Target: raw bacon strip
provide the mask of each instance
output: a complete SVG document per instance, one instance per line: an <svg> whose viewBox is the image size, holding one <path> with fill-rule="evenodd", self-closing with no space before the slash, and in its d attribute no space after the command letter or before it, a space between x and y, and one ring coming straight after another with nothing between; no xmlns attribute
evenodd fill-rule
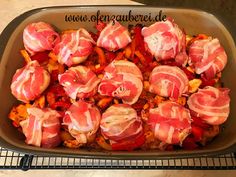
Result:
<svg viewBox="0 0 236 177"><path fill-rule="evenodd" d="M88 56L92 53L93 49L93 44L95 44L95 43L91 36L85 29L81 28L78 30L73 30L64 32L61 37L61 41L60 42L56 44L55 48L53 50L54 54L57 56L59 64L66 64L67 66L71 66L77 64L78 64L86 60Z"/></svg>
<svg viewBox="0 0 236 177"><path fill-rule="evenodd" d="M41 52L47 50L52 50L55 44L59 39L59 37L58 33L55 32L51 25L48 24L44 22L39 22L35 23L32 23L27 26L26 27L23 32L23 40L25 49L31 54L33 55L34 54L37 52Z"/></svg>
<svg viewBox="0 0 236 177"><path fill-rule="evenodd" d="M143 133L142 121L141 121L140 117L137 116L137 112L129 105L125 104L117 104L109 107L102 115L100 126L102 134L105 138L110 140L112 144L113 143L117 142L122 141L122 142L132 140L139 136Z"/></svg>
<svg viewBox="0 0 236 177"><path fill-rule="evenodd" d="M27 103L32 100L33 100L39 96L48 86L50 82L50 76L48 72L42 67L41 67L37 61L32 61L22 68L17 70L13 77L11 85L11 91L14 96L19 100L23 102Z"/></svg>
<svg viewBox="0 0 236 177"><path fill-rule="evenodd" d="M228 93L229 95L229 89L225 88L217 88L209 86L208 86L203 89L198 89L200 90L196 93L192 94L189 98L187 102L188 105L190 110L192 110L195 114L195 116L199 117L203 120L212 125L218 125L224 123L229 115L230 105L229 106L230 100Z"/></svg>
<svg viewBox="0 0 236 177"><path fill-rule="evenodd" d="M109 65L105 68L105 77L108 78L108 79L117 75L121 75L125 73L127 74L131 74L131 75L136 77L140 79L141 80L143 80L142 74L140 70L134 63L124 60L117 60L119 61L114 61Z"/></svg>
<svg viewBox="0 0 236 177"><path fill-rule="evenodd" d="M191 118L189 110L187 109L183 106L175 102L169 101L159 103L158 108L150 109L148 123L154 133L155 137L164 142L170 144L182 144L183 140L190 134L191 130Z"/></svg>
<svg viewBox="0 0 236 177"><path fill-rule="evenodd" d="M56 111L49 108L42 109L33 107L31 108L27 108L27 110L28 116L26 120L20 122L23 132L26 137L26 143L29 144L37 146L41 146L43 147L50 148L58 146L61 142L59 134L60 130L60 114Z"/></svg>
<svg viewBox="0 0 236 177"><path fill-rule="evenodd" d="M162 65L154 68L150 75L149 82L150 82L150 86L149 91L156 94L161 95L159 96L170 97L176 99L179 97L188 90L188 83L189 81L187 75L179 68L174 66L170 66Z"/></svg>
<svg viewBox="0 0 236 177"><path fill-rule="evenodd" d="M128 104L134 104L138 99L142 91L143 87L142 80L143 78L141 72L137 66L133 63L128 61L120 60L119 61L115 61L113 62L105 68L105 71L104 76L98 88L98 92L102 95L110 96L120 98L122 99L123 103Z"/></svg>
<svg viewBox="0 0 236 177"><path fill-rule="evenodd" d="M72 67L68 69L65 73L59 75L58 78L59 82L64 88L64 89L68 96L72 98L72 99L76 99L76 97L81 98L86 98L94 95L97 91L97 85L99 84L100 80L90 69L84 66L75 66L77 67Z"/></svg>
<svg viewBox="0 0 236 177"><path fill-rule="evenodd" d="M144 37L144 41L148 50L157 60L158 61L162 60L166 60L176 58L177 54L182 53L181 56L178 56L177 61L181 63L182 64L186 63L187 57L186 53L184 49L185 49L185 35L178 27L174 22L170 20L166 20L165 22L157 22L148 27L144 27L142 30L142 34Z"/></svg>
<svg viewBox="0 0 236 177"><path fill-rule="evenodd" d="M89 142L94 138L97 131L98 130L101 117L101 115L97 107L85 102L80 100L80 101L73 103L69 109L67 110L63 119L63 124L68 126L68 129L70 133L78 142L83 144Z"/></svg>
<svg viewBox="0 0 236 177"><path fill-rule="evenodd" d="M189 62L190 66L192 64L195 68L196 73L199 74L204 73L208 79L214 78L215 74L223 70L227 62L227 56L224 49L220 44L219 40L217 38L211 39L213 38L210 38L206 39L201 39L194 41L191 45L189 49Z"/></svg>
<svg viewBox="0 0 236 177"><path fill-rule="evenodd" d="M119 49L123 48L128 45L131 41L128 30L118 22L114 20L115 21L111 21L101 32L97 41L97 46L102 47L110 51L115 51Z"/></svg>

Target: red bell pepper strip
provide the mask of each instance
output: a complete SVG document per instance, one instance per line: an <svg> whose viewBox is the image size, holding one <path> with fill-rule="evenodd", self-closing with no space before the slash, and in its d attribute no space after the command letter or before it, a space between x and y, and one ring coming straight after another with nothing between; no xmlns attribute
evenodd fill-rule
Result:
<svg viewBox="0 0 236 177"><path fill-rule="evenodd" d="M186 67L181 67L181 68L185 73L187 76L189 80L195 79L196 77L196 75L188 70Z"/></svg>
<svg viewBox="0 0 236 177"><path fill-rule="evenodd" d="M71 103L69 102L60 101L56 102L53 104L51 106L52 109L58 109L59 108L63 110L67 110L71 105Z"/></svg>
<svg viewBox="0 0 236 177"><path fill-rule="evenodd" d="M110 63L115 59L116 55L114 52L107 51L106 53L105 51L105 56L108 62Z"/></svg>
<svg viewBox="0 0 236 177"><path fill-rule="evenodd" d="M145 137L143 133L142 135L133 140L127 141L126 141L119 142L112 144L112 150L124 150L131 151L135 149L140 147L140 146L144 144L145 140Z"/></svg>
<svg viewBox="0 0 236 177"><path fill-rule="evenodd" d="M54 93L56 97L67 96L65 92L65 91L61 85L57 84L54 85L49 88L49 92L50 92Z"/></svg>
<svg viewBox="0 0 236 177"><path fill-rule="evenodd" d="M103 21L99 21L95 24L97 25L95 26L98 31L100 32L106 27L106 23L102 22Z"/></svg>
<svg viewBox="0 0 236 177"><path fill-rule="evenodd" d="M58 77L59 73L58 70L52 70L51 74L49 75L51 76L50 83L53 84L57 82L58 82Z"/></svg>
<svg viewBox="0 0 236 177"><path fill-rule="evenodd" d="M137 64L138 64L139 60L139 58L135 56L133 60L134 63Z"/></svg>
<svg viewBox="0 0 236 177"><path fill-rule="evenodd" d="M206 123L200 118L194 116L190 117L192 118L192 124L193 124L203 129L204 130L208 129L210 126L210 125Z"/></svg>
<svg viewBox="0 0 236 177"><path fill-rule="evenodd" d="M192 125L192 133L194 137L194 139L197 143L198 142L202 139L203 133L203 129L193 124Z"/></svg>
<svg viewBox="0 0 236 177"><path fill-rule="evenodd" d="M138 50L143 53L144 51L145 53L144 39L141 33L142 29L142 26L140 25L138 25L134 27L134 38L136 45L136 50Z"/></svg>
<svg viewBox="0 0 236 177"><path fill-rule="evenodd" d="M100 66L99 68L95 68L94 71L96 74L100 74L103 73L104 70L106 66L104 65Z"/></svg>
<svg viewBox="0 0 236 177"><path fill-rule="evenodd" d="M13 120L12 125L17 128L18 127L21 125L17 122L15 120L14 122Z"/></svg>
<svg viewBox="0 0 236 177"><path fill-rule="evenodd" d="M215 86L213 85L217 82L215 81L217 80L213 79L208 80L204 75L204 74L201 75L202 85L201 83L200 88L204 88L206 86Z"/></svg>
<svg viewBox="0 0 236 177"><path fill-rule="evenodd" d="M131 57L133 60L135 51L136 45L135 38L134 38L131 43Z"/></svg>
<svg viewBox="0 0 236 177"><path fill-rule="evenodd" d="M139 50L135 51L135 54L139 59L143 66L147 66L148 64L147 60L146 59L143 54L139 51L137 51Z"/></svg>
<svg viewBox="0 0 236 177"><path fill-rule="evenodd" d="M49 55L48 57L49 52L47 51L43 51L45 52L37 52L35 55L31 56L32 61L33 60L36 60L41 64L49 60Z"/></svg>

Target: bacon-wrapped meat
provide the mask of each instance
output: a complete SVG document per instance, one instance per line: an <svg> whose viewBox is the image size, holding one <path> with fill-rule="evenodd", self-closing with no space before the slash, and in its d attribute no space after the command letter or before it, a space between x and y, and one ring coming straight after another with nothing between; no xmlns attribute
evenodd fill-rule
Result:
<svg viewBox="0 0 236 177"><path fill-rule="evenodd" d="M32 55L36 53L36 52L40 52L48 50L52 50L55 44L59 39L59 35L58 33L54 31L53 27L51 25L44 22L38 22L36 23L32 23L27 26L26 27L23 32L23 41L25 49Z"/></svg>
<svg viewBox="0 0 236 177"><path fill-rule="evenodd" d="M144 27L142 30L142 34L144 37L144 41L148 50L158 61L172 59L179 55L177 58L177 62L181 63L182 64L186 63L186 62L188 58L185 49L185 35L174 22L168 19L169 20L158 22L157 22L148 27Z"/></svg>
<svg viewBox="0 0 236 177"><path fill-rule="evenodd" d="M120 60L116 61L114 61L105 68L105 71L104 76L98 88L98 92L102 95L112 96L114 97L121 98L124 104L134 104L138 99L142 91L143 87L142 80L143 78L141 72L137 66L133 63L128 61Z"/></svg>
<svg viewBox="0 0 236 177"><path fill-rule="evenodd" d="M101 123L100 124L101 132L105 139L109 139L111 144L111 145L115 145L115 149L113 147L113 150L121 150L136 148L139 146L141 146L144 141L143 142L139 141L136 145L133 145L133 147L120 147L123 146L119 143L124 143L125 146L125 142L135 141L139 138L143 136L143 130L141 118L137 116L137 112L129 105L125 104L117 104L109 107L102 115ZM118 149L118 144L120 144L120 146ZM127 145L129 144L128 142Z"/></svg>
<svg viewBox="0 0 236 177"><path fill-rule="evenodd" d="M215 74L223 70L227 62L227 56L224 49L221 45L218 39L216 38L213 39L209 37L210 38L196 40L190 45L189 50L189 61L190 65L192 64L195 68L196 73L199 74L204 73L208 79L214 78Z"/></svg>
<svg viewBox="0 0 236 177"><path fill-rule="evenodd" d="M13 77L11 85L11 91L14 96L19 100L23 102L27 103L32 100L33 100L39 96L48 86L50 82L50 76L48 72L42 67L41 67L37 61L31 61L25 66L24 67L17 70Z"/></svg>
<svg viewBox="0 0 236 177"><path fill-rule="evenodd" d="M230 107L229 102L230 104L229 89L225 88L217 88L209 86L208 86L203 89L199 89L197 93L192 94L189 98L187 102L189 108L195 116L200 118L209 124L214 125L218 125L224 123L229 115Z"/></svg>
<svg viewBox="0 0 236 177"><path fill-rule="evenodd" d="M81 28L77 30L66 31L62 34L60 42L56 44L55 48L53 49L53 53L57 56L58 62L61 64L65 64L69 67L73 65L78 64L86 60L88 56L92 53L93 49L93 44L95 43L91 36L85 29Z"/></svg>
<svg viewBox="0 0 236 177"><path fill-rule="evenodd" d="M189 81L187 76L183 70L182 70L178 67L174 66L160 65L161 66L156 66L151 73L150 76L149 80L150 84L149 91L153 93L157 94L164 97L170 97L176 99L179 97L188 90L188 83Z"/></svg>
<svg viewBox="0 0 236 177"><path fill-rule="evenodd" d="M102 47L110 51L115 51L119 49L123 48L128 45L131 41L131 39L128 30L118 22L114 20L115 21L112 21L108 24L106 26L101 32L97 41L97 46Z"/></svg>
<svg viewBox="0 0 236 177"><path fill-rule="evenodd" d="M191 133L191 118L189 110L183 106L175 102L170 101L167 101L160 103L157 108L151 109L150 108L148 123L153 131L156 138L166 143L171 144L182 144L183 140Z"/></svg>
<svg viewBox="0 0 236 177"><path fill-rule="evenodd" d="M65 91L67 95L73 99L76 99L76 97L81 98L86 98L94 95L97 91L97 85L99 84L100 80L90 69L84 66L79 65L79 66L69 68L65 73L59 75L58 77L59 83L63 86Z"/></svg>
<svg viewBox="0 0 236 177"><path fill-rule="evenodd" d="M73 103L68 110L67 110L63 119L63 124L68 126L69 133L78 141L78 143L84 144L92 141L95 137L95 135L99 127L101 116L100 112L97 107L84 101L80 100L80 101Z"/></svg>
<svg viewBox="0 0 236 177"><path fill-rule="evenodd" d="M60 114L56 111L49 108L39 109L41 108L32 107L27 109L28 116L27 119L20 122L21 127L24 134L26 138L26 143L32 145L36 146L40 146L48 148L52 148L58 146L61 142L59 134L60 130Z"/></svg>

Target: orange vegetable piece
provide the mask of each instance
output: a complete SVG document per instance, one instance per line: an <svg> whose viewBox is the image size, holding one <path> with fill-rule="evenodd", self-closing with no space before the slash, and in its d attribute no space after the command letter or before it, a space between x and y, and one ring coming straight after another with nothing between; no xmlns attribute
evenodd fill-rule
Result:
<svg viewBox="0 0 236 177"><path fill-rule="evenodd" d="M102 109L104 109L108 107L112 101L114 99L111 97L106 97L102 98L102 99L98 101L97 106L101 108Z"/></svg>
<svg viewBox="0 0 236 177"><path fill-rule="evenodd" d="M141 52L137 50L136 52L135 50L135 54L139 59L142 64L142 65L146 66L148 64L145 58Z"/></svg>
<svg viewBox="0 0 236 177"><path fill-rule="evenodd" d="M107 62L106 61L105 55L103 50L100 48L96 46L95 48L94 46L94 50L98 55L98 63L101 65L106 65Z"/></svg>
<svg viewBox="0 0 236 177"><path fill-rule="evenodd" d="M46 95L46 99L48 103L50 106L54 104L56 102L55 95L53 92L48 92Z"/></svg>
<svg viewBox="0 0 236 177"><path fill-rule="evenodd" d="M10 112L8 116L10 120L11 119L13 121L13 125L16 127L19 127L20 126L20 122L26 119L28 115L27 111L27 107L28 108L32 106L29 104L20 104L20 105L13 107Z"/></svg>
<svg viewBox="0 0 236 177"><path fill-rule="evenodd" d="M48 56L53 60L56 61L58 61L58 57L52 52L50 52Z"/></svg>
<svg viewBox="0 0 236 177"><path fill-rule="evenodd" d="M37 107L44 108L45 106L45 97L43 94L42 96L35 100L34 102L34 106L39 106Z"/></svg>
<svg viewBox="0 0 236 177"><path fill-rule="evenodd" d="M96 138L96 141L99 146L106 150L112 150L112 148L110 144L108 144L102 136L100 136Z"/></svg>
<svg viewBox="0 0 236 177"><path fill-rule="evenodd" d="M26 63L32 62L31 61L31 59L27 51L25 50L20 50L21 55L23 56Z"/></svg>
<svg viewBox="0 0 236 177"><path fill-rule="evenodd" d="M125 55L126 58L130 58L131 56L132 50L131 52L131 47L129 46L127 47L126 47L124 51Z"/></svg>
<svg viewBox="0 0 236 177"><path fill-rule="evenodd" d="M63 145L69 148L74 148L75 149L80 147L84 144L79 143L78 141L74 139L75 140L67 140L63 142Z"/></svg>
<svg viewBox="0 0 236 177"><path fill-rule="evenodd" d="M62 141L73 140L75 139L70 135L71 134L67 131L62 130L61 132L60 130L60 136Z"/></svg>

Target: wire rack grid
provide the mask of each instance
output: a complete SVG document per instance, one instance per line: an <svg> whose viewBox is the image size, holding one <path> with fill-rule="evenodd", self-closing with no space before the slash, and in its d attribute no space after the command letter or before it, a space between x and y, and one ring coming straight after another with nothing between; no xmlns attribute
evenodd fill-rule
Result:
<svg viewBox="0 0 236 177"><path fill-rule="evenodd" d="M3 148L0 148L0 169L19 169L23 170L34 169L182 169L211 170L215 170L236 169L236 163L235 154L233 153L216 156L201 157L195 158L168 159L164 160L114 160L86 158L57 157L41 156L32 155L24 154L13 152Z"/></svg>

